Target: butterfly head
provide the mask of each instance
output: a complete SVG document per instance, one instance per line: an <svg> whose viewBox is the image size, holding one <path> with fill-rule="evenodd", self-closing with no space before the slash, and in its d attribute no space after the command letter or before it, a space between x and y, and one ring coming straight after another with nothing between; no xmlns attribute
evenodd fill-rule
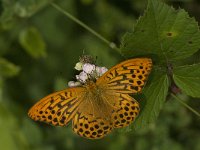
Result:
<svg viewBox="0 0 200 150"><path fill-rule="evenodd" d="M86 86L86 89L91 90L96 88L96 81L88 80L84 85L85 88Z"/></svg>

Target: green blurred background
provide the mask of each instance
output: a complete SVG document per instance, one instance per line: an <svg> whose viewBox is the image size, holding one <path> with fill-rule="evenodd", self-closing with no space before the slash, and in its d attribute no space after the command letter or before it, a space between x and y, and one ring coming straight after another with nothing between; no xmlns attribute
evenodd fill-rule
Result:
<svg viewBox="0 0 200 150"><path fill-rule="evenodd" d="M0 104L0 150L68 150L79 149L83 150L96 149L121 150L129 149L142 150L200 150L200 119L171 98L167 101L156 122L145 128L138 131L133 131L129 128L122 130L115 131L111 134L103 139L99 140L88 140L79 137L72 132L70 124L68 127L55 127L41 123L35 122L27 117L27 110L37 101L51 92L63 89L67 87L67 82L74 79L76 73L73 67L80 57L84 52L98 58L98 64L109 68L123 59L119 54L93 35L69 19L50 5L48 0L1 0L0 3ZM132 30L137 19L143 12L146 7L147 0L63 0L65 1L58 0L56 3L111 41L115 42L119 47L121 38L125 32ZM194 16L199 23L200 21L200 2L197 0L168 0L167 3L177 8L182 7L189 12L190 16ZM199 100L190 98L182 95L183 99L194 108L199 111L200 107Z"/></svg>

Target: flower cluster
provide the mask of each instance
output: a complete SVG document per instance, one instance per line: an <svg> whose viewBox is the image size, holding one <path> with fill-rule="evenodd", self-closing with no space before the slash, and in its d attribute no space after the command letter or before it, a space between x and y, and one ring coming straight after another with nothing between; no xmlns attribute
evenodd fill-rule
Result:
<svg viewBox="0 0 200 150"><path fill-rule="evenodd" d="M95 79L95 80L97 79L105 73L108 69L105 67L100 67L90 63L79 62L75 65L75 69L79 71L81 71L79 75L76 75L77 82L73 81L69 81L68 84L69 87L74 87L79 86L85 83L86 81Z"/></svg>

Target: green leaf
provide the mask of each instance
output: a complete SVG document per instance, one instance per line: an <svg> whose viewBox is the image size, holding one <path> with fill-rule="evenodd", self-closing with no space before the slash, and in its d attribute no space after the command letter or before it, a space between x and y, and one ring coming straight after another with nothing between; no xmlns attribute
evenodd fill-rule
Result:
<svg viewBox="0 0 200 150"><path fill-rule="evenodd" d="M12 28L15 24L15 22L19 22L19 17L30 17L34 14L36 13L41 9L47 5L48 5L51 0L2 0L1 4L3 9L2 10L0 18L0 26L4 29L8 29Z"/></svg>
<svg viewBox="0 0 200 150"><path fill-rule="evenodd" d="M173 73L173 78L177 86L186 94L193 97L200 97L200 64L195 64L193 65L189 65L185 66L175 67Z"/></svg>
<svg viewBox="0 0 200 150"><path fill-rule="evenodd" d="M30 27L26 29L21 32L19 38L20 43L25 50L28 54L35 58L43 57L46 56L46 45L39 31L34 27Z"/></svg>
<svg viewBox="0 0 200 150"><path fill-rule="evenodd" d="M148 125L154 122L157 118L161 109L162 108L167 96L169 85L169 81L167 75L163 73L158 73L156 70L156 74L153 79L152 81L151 79L151 84L145 87L144 91L143 91L145 98L146 99L141 99L141 102L139 101L141 107L141 111L138 117L132 125L133 125L134 130L142 129L146 127L148 127Z"/></svg>
<svg viewBox="0 0 200 150"><path fill-rule="evenodd" d="M5 77L11 77L17 75L19 73L20 69L19 67L3 58L0 58L0 76Z"/></svg>
<svg viewBox="0 0 200 150"><path fill-rule="evenodd" d="M17 0L19 1L15 2L15 6L14 8L15 14L16 14L21 17L29 17L31 16L43 7L47 5L51 0L41 0L43 1L39 0Z"/></svg>
<svg viewBox="0 0 200 150"><path fill-rule="evenodd" d="M121 50L122 54L128 57L132 57L134 56L152 54L157 56L162 61L168 58L168 60L175 60L182 59L188 57L196 52L200 47L200 33L198 25L194 18L190 18L187 12L182 9L176 10L160 1L156 0L149 0L147 9L144 15L138 21L134 28L133 32L125 34L122 41Z"/></svg>
<svg viewBox="0 0 200 150"><path fill-rule="evenodd" d="M13 15L15 15L19 17L29 17L39 10L43 7L47 5L51 0L41 0L43 1L39 0L10 0L10 2L7 0L2 0L2 5L4 9L2 10L4 10L2 14L3 18L9 17L7 18L13 17Z"/></svg>

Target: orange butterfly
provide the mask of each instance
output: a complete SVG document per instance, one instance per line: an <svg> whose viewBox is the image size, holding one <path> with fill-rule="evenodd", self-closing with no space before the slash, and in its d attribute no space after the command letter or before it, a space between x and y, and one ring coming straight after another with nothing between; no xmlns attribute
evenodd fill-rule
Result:
<svg viewBox="0 0 200 150"><path fill-rule="evenodd" d="M108 134L115 128L119 128L127 126L135 119L139 112L139 105L137 101L132 97L128 94L135 94L141 92L142 88L144 85L151 70L152 66L152 60L148 58L136 58L134 59L126 60L117 65L113 67L105 73L96 81L88 80L83 86L77 87L68 88L64 90L53 93L45 97L38 102L30 109L28 113L29 117L36 121L40 121L45 122L51 124L55 126L66 126L72 120L72 127L74 132L83 137L91 139L96 139L101 138Z"/></svg>

